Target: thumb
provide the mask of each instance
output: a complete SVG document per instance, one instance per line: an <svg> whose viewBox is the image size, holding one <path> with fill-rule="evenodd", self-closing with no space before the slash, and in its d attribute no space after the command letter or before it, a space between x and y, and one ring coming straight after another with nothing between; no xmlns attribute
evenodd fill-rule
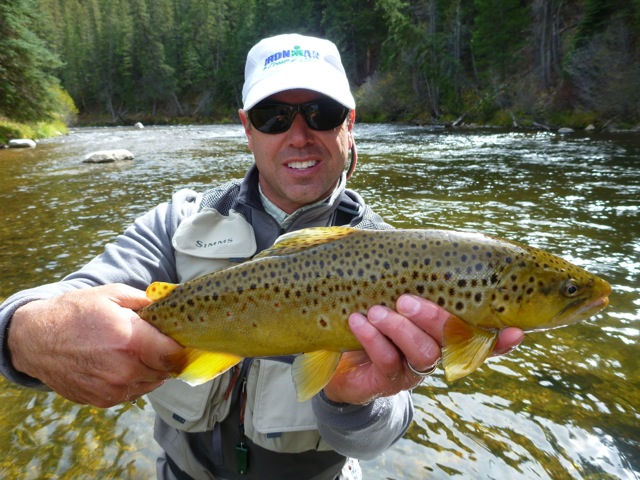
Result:
<svg viewBox="0 0 640 480"><path fill-rule="evenodd" d="M146 306L152 302L147 297L145 291L135 288L125 284L110 284L99 288L103 288L108 291L108 293L112 301L122 307L131 309L135 311Z"/></svg>
<svg viewBox="0 0 640 480"><path fill-rule="evenodd" d="M134 333L134 337L141 362L151 369L172 373L179 372L184 368L184 362L183 357L177 354L185 349L174 340L168 336L163 334L152 325L134 313L132 321Z"/></svg>

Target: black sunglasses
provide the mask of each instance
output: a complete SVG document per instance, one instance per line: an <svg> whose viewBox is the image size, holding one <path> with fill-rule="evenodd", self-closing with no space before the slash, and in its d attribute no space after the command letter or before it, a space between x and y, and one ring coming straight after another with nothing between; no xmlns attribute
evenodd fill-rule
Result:
<svg viewBox="0 0 640 480"><path fill-rule="evenodd" d="M301 113L308 127L314 130L325 131L339 127L346 119L349 109L336 101L329 99L320 99L297 105L269 102L259 103L249 110L249 118L253 126L263 133L270 134L276 134L286 132L290 127L296 114Z"/></svg>

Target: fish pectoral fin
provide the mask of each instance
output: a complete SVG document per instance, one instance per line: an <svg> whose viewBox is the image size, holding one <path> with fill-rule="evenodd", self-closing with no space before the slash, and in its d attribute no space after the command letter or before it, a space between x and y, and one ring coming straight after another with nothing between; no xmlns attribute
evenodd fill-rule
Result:
<svg viewBox="0 0 640 480"><path fill-rule="evenodd" d="M192 348L186 348L175 354L170 355L170 361L184 366L181 372L175 376L192 386L200 385L218 376L243 360L243 357L226 353L211 352Z"/></svg>
<svg viewBox="0 0 640 480"><path fill-rule="evenodd" d="M446 381L454 381L471 373L481 366L492 351L498 337L498 332L485 330L468 323L452 315L445 324L443 335L442 359Z"/></svg>
<svg viewBox="0 0 640 480"><path fill-rule="evenodd" d="M302 251L312 247L332 242L358 231L359 230L349 227L314 227L303 229L285 234L279 237L274 245L253 257L253 259L265 257L286 255Z"/></svg>
<svg viewBox="0 0 640 480"><path fill-rule="evenodd" d="M299 355L294 361L292 367L292 374L297 394L297 398L299 402L304 402L316 394L329 382L335 371L341 356L340 352L320 350Z"/></svg>
<svg viewBox="0 0 640 480"><path fill-rule="evenodd" d="M163 282L153 282L147 287L146 291L146 295L149 300L154 301L160 300L168 296L179 284L175 284Z"/></svg>

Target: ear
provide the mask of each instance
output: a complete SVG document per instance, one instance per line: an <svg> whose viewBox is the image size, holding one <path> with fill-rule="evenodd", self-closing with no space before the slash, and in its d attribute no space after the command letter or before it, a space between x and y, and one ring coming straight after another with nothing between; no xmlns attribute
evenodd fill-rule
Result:
<svg viewBox="0 0 640 480"><path fill-rule="evenodd" d="M353 131L356 115L356 111L352 109L349 113L348 117L347 126L349 134L349 149L352 150L355 146L354 132Z"/></svg>
<svg viewBox="0 0 640 480"><path fill-rule="evenodd" d="M252 127L248 115L247 111L239 108L238 113L240 120L243 125L244 129L248 142L248 147L250 151L253 151L252 142Z"/></svg>
<svg viewBox="0 0 640 480"><path fill-rule="evenodd" d="M348 123L348 129L351 133L353 130L353 129L355 122L356 116L356 112L355 110L351 110L348 115L349 118Z"/></svg>

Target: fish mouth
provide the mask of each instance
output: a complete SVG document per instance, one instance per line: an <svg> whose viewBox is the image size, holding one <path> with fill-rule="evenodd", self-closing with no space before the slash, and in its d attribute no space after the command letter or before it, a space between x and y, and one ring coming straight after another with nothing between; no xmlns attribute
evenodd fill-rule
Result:
<svg viewBox="0 0 640 480"><path fill-rule="evenodd" d="M580 320L588 318L594 315L608 306L609 302L609 298L605 295L589 303L587 303L580 307L568 316L564 316L567 312L572 310L579 303L585 300L578 300L568 305L559 312L556 316L557 321L553 323L558 326L561 326L576 322Z"/></svg>

